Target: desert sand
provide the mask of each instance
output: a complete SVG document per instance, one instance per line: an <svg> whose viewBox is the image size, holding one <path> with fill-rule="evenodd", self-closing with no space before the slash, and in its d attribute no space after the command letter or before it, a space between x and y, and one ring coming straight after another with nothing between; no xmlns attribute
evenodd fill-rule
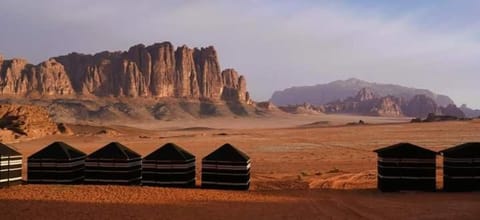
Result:
<svg viewBox="0 0 480 220"><path fill-rule="evenodd" d="M197 156L197 184L199 184L200 164L202 158L222 144L228 142L245 151L252 159L252 170L251 191L232 191L129 186L57 185L19 185L0 190L0 210L4 219L26 218L47 219L57 218L106 219L120 218L135 219L139 218L156 219L360 219L404 219L477 219L480 214L480 193L409 192L381 193L376 190L376 156L372 150L400 142L411 142L433 150L439 150L468 141L480 141L480 121L421 123L407 123L408 119L374 118L355 116L310 115L287 118L223 118L143 124L109 125L69 125L76 135L57 135L11 144L27 157L53 141L63 140L88 154L111 141L120 141L144 156L166 142L175 142ZM442 187L441 157L438 157L438 190ZM368 125L344 125L362 119Z"/></svg>

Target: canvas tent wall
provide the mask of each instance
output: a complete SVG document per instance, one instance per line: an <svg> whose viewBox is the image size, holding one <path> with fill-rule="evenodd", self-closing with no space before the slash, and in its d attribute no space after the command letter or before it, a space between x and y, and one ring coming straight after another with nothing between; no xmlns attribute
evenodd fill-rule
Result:
<svg viewBox="0 0 480 220"><path fill-rule="evenodd" d="M63 142L55 142L35 153L28 158L28 173L27 177L29 183L55 183L60 184L77 183L83 181L84 176L85 160L86 154Z"/></svg>
<svg viewBox="0 0 480 220"><path fill-rule="evenodd" d="M227 143L202 159L202 187L205 188L232 189L240 189L247 190L250 185L250 176L251 160L246 154L233 146Z"/></svg>
<svg viewBox="0 0 480 220"><path fill-rule="evenodd" d="M466 143L450 148L440 151L439 154L443 155L444 183L444 191L473 191L480 190L480 143L476 142L472 142L470 143Z"/></svg>
<svg viewBox="0 0 480 220"><path fill-rule="evenodd" d="M141 156L137 153L125 146L117 142L112 142L94 152L87 156L85 164L86 164L85 171L85 183L98 184L127 184L125 185L139 184L141 180Z"/></svg>
<svg viewBox="0 0 480 220"><path fill-rule="evenodd" d="M436 152L408 143L400 143L388 147L375 150L378 156L377 164L378 168L378 188L382 191L418 190L423 191L436 191Z"/></svg>
<svg viewBox="0 0 480 220"><path fill-rule="evenodd" d="M195 156L184 149L172 143L167 143L142 159L142 184L147 185L167 186L176 187L191 187L195 186Z"/></svg>
<svg viewBox="0 0 480 220"><path fill-rule="evenodd" d="M22 155L17 151L2 143L0 143L0 187L4 187L6 186L20 184L22 180Z"/></svg>

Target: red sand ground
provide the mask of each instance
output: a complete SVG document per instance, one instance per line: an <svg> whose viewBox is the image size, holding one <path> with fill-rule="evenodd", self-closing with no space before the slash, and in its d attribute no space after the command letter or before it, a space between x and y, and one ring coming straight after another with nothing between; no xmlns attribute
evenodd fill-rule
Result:
<svg viewBox="0 0 480 220"><path fill-rule="evenodd" d="M53 136L26 142L13 144L26 157L54 140L62 140L88 153L113 140L120 141L143 155L147 154L166 142L175 142L196 155L198 175L201 158L225 142L230 142L249 154L252 159L252 190L245 192L196 189L182 189L130 186L101 186L21 185L0 190L0 207L2 218L9 219L95 218L106 219L118 218L177 219L321 219L329 218L352 219L362 218L373 219L391 218L396 219L477 219L480 215L480 193L431 193L417 192L381 193L376 190L376 156L371 150L399 142L409 141L434 150L440 150L466 141L480 141L480 121L410 124L293 128L206 129L200 128L174 130L158 129L145 130L118 126L106 128L116 130L105 134L96 134L100 128L85 126L72 127L80 135L72 136ZM439 158L438 176L441 177L441 158ZM442 186L441 178L438 178L438 189Z"/></svg>

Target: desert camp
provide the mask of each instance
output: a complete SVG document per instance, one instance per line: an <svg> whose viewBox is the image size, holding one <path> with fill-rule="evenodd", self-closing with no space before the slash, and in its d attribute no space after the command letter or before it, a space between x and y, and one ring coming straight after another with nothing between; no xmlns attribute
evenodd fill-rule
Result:
<svg viewBox="0 0 480 220"><path fill-rule="evenodd" d="M88 155L85 160L85 178L84 182L88 184L122 184L131 185L140 184L141 178L141 156L137 153L125 146L117 142L112 142Z"/></svg>
<svg viewBox="0 0 480 220"><path fill-rule="evenodd" d="M473 191L480 190L480 142L471 142L462 144L440 151L439 154L443 156L443 169L444 191Z"/></svg>
<svg viewBox="0 0 480 220"><path fill-rule="evenodd" d="M20 184L22 180L22 155L18 152L10 147L0 142L0 187L8 186L13 185Z"/></svg>
<svg viewBox="0 0 480 220"><path fill-rule="evenodd" d="M250 184L250 170L251 164L250 157L230 144L226 143L202 159L202 188L234 189L248 190Z"/></svg>
<svg viewBox="0 0 480 220"><path fill-rule="evenodd" d="M177 187L195 187L195 156L184 149L173 143L167 143L143 158L142 163L142 185L151 185Z"/></svg>
<svg viewBox="0 0 480 220"><path fill-rule="evenodd" d="M377 154L377 162L378 172L377 176L378 180L378 189L382 191L418 190L425 191L436 191L436 152L408 143L400 143L391 146L375 150Z"/></svg>
<svg viewBox="0 0 480 220"><path fill-rule="evenodd" d="M82 182L84 177L85 158L86 154L63 142L54 142L39 151L28 157L28 173L27 177L29 183L45 183L66 184L70 184Z"/></svg>

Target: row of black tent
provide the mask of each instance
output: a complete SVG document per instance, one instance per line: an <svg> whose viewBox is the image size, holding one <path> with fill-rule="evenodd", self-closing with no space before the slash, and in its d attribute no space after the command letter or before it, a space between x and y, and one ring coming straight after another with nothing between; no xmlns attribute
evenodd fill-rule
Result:
<svg viewBox="0 0 480 220"><path fill-rule="evenodd" d="M473 191L480 190L480 143L475 142L466 143L437 152L409 143L400 143L388 147L375 150L378 156L377 164L378 174L378 188L382 191L394 191L409 190L432 191L436 191L436 158L437 154L443 155L443 189L446 191Z"/></svg>
<svg viewBox="0 0 480 220"><path fill-rule="evenodd" d="M29 183L40 183L73 184L83 182L89 184L116 184L133 185L137 184L161 186L184 187L195 187L195 156L177 145L170 143L164 145L142 159L140 155L127 147L117 142L112 142L88 155L63 142L55 142L35 153L28 158L28 172L27 178ZM246 154L229 144L225 144L202 159L202 188L235 189L248 189L250 185L250 159ZM2 144L0 150L2 161L2 181L9 185L21 182L21 154ZM3 164L7 164L11 172L4 172ZM4 154L6 159L4 163Z"/></svg>

